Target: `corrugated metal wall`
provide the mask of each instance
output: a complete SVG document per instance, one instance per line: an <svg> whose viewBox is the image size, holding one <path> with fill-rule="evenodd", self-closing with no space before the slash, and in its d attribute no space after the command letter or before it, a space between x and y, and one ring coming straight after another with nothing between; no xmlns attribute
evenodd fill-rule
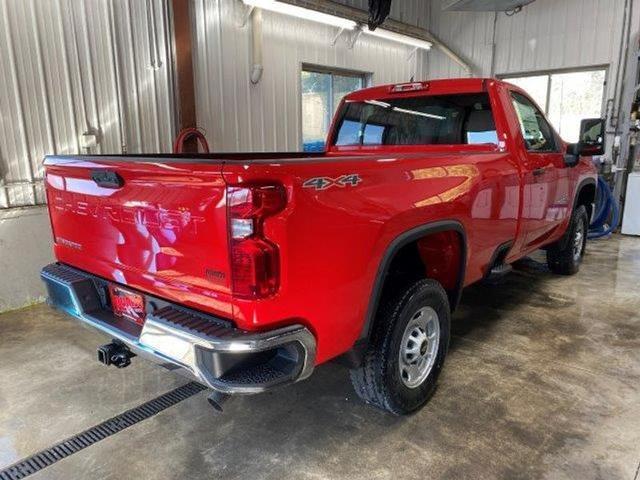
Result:
<svg viewBox="0 0 640 480"><path fill-rule="evenodd" d="M45 154L145 152L170 151L174 128L174 110L170 47L167 41L169 27L166 0L0 0L0 86L0 192L0 208L44 203L41 161ZM81 149L81 136L86 132L95 133L99 139L98 147Z"/></svg>
<svg viewBox="0 0 640 480"><path fill-rule="evenodd" d="M615 72L620 41L625 0L537 0L512 17L499 12L496 19L494 73L498 75L503 74L577 68L606 65L610 65L610 74ZM442 12L440 0L430 0L429 5L429 29L475 66L475 74L487 76L491 74L494 13L484 13ZM462 71L441 54L435 51L429 61L429 78L444 78L463 75Z"/></svg>
<svg viewBox="0 0 640 480"><path fill-rule="evenodd" d="M623 18L624 0L567 0L560 2L553 0L538 0L513 16L499 15L496 32L496 72L500 74L528 71L559 69L609 64L617 61Z"/></svg>
<svg viewBox="0 0 640 480"><path fill-rule="evenodd" d="M43 202L41 159L47 153L87 153L80 145L83 132L97 133L100 143L90 152L103 153L170 151L174 130L174 108L167 0L0 0L0 121L0 208ZM298 150L301 142L299 72L303 63L370 72L373 84L432 78L463 76L464 72L436 49L411 56L411 48L367 36L361 37L352 50L341 37L333 47L334 28L264 11L264 76L258 85L250 84L250 26L239 27L243 9L239 0L192 0L194 8L196 91L199 122L216 150ZM500 13L495 23L496 53L494 61L496 74L600 65L609 65L609 80L614 79L624 0L537 0L512 18ZM490 75L494 14L441 12L441 0L395 0L391 12L392 18L427 28L473 64L477 75ZM368 0L339 0L345 4L366 10ZM608 82L607 98L613 97L613 81Z"/></svg>
<svg viewBox="0 0 640 480"><path fill-rule="evenodd" d="M488 75L491 62L491 49L494 13L457 12L448 12L442 11L442 0L426 0L428 20L427 29L465 59L473 68L475 76ZM451 78L467 76L466 72L437 50L434 51L429 60L428 78Z"/></svg>
<svg viewBox="0 0 640 480"><path fill-rule="evenodd" d="M299 150L301 146L300 68L303 63L342 68L370 73L373 84L407 81L412 77L425 79L428 53L419 51L414 55L410 55L412 48L363 35L351 50L342 37L333 47L330 43L336 32L335 28L270 12L263 11L263 54L264 74L258 85L252 85L249 79L251 30L250 23L243 27L238 26L245 8L239 0L193 0L195 8L196 51L194 61L195 67L198 122L217 151L260 150ZM412 0L402 2L407 8L396 6L396 12L404 11L400 19L409 15L417 15L423 2ZM360 8L366 8L364 0L345 2Z"/></svg>

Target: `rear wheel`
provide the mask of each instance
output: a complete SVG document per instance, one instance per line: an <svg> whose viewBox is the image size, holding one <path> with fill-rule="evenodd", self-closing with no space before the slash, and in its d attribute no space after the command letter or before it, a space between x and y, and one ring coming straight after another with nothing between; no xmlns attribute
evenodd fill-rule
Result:
<svg viewBox="0 0 640 480"><path fill-rule="evenodd" d="M559 241L552 245L547 250L547 260L550 270L557 274L570 275L577 273L583 258L585 250L589 223L586 209L582 204L574 210L565 234Z"/></svg>
<svg viewBox="0 0 640 480"><path fill-rule="evenodd" d="M357 394L368 403L398 415L407 414L420 408L426 403L435 390L437 378L442 368L449 342L450 314L447 296L440 284L433 280L427 279L416 282L402 293L383 302L378 312L371 337L361 366L351 370L351 379Z"/></svg>

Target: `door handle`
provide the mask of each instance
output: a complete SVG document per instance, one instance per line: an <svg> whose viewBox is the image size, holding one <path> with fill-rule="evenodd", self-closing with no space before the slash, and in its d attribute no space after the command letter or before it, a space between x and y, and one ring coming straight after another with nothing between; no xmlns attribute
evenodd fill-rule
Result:
<svg viewBox="0 0 640 480"><path fill-rule="evenodd" d="M546 169L542 167L532 170L534 171L532 172L534 176L539 176L544 174Z"/></svg>

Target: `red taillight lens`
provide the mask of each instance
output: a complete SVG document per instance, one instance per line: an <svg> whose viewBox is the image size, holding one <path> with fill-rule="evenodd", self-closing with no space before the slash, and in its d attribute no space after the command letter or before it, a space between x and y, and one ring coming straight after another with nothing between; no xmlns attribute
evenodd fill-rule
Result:
<svg viewBox="0 0 640 480"><path fill-rule="evenodd" d="M245 298L261 298L274 294L279 286L279 253L277 245L265 238L264 230L264 219L281 211L286 205L286 193L282 185L257 185L253 186L231 186L227 188L227 201L228 207L232 287L234 295Z"/></svg>
<svg viewBox="0 0 640 480"><path fill-rule="evenodd" d="M232 282L234 295L245 298L262 298L273 294L277 291L279 284L279 256L277 246L270 242L256 238L250 238L239 241L232 240L231 256L232 266Z"/></svg>

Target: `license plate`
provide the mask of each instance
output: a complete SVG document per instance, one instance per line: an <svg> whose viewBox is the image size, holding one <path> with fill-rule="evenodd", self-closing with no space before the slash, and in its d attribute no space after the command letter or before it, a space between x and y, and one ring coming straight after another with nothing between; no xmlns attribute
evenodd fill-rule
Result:
<svg viewBox="0 0 640 480"><path fill-rule="evenodd" d="M126 318L134 322L139 325L143 325L145 320L145 304L144 297L137 293L132 292L115 285L110 285L109 288L111 302L113 313L117 316Z"/></svg>

